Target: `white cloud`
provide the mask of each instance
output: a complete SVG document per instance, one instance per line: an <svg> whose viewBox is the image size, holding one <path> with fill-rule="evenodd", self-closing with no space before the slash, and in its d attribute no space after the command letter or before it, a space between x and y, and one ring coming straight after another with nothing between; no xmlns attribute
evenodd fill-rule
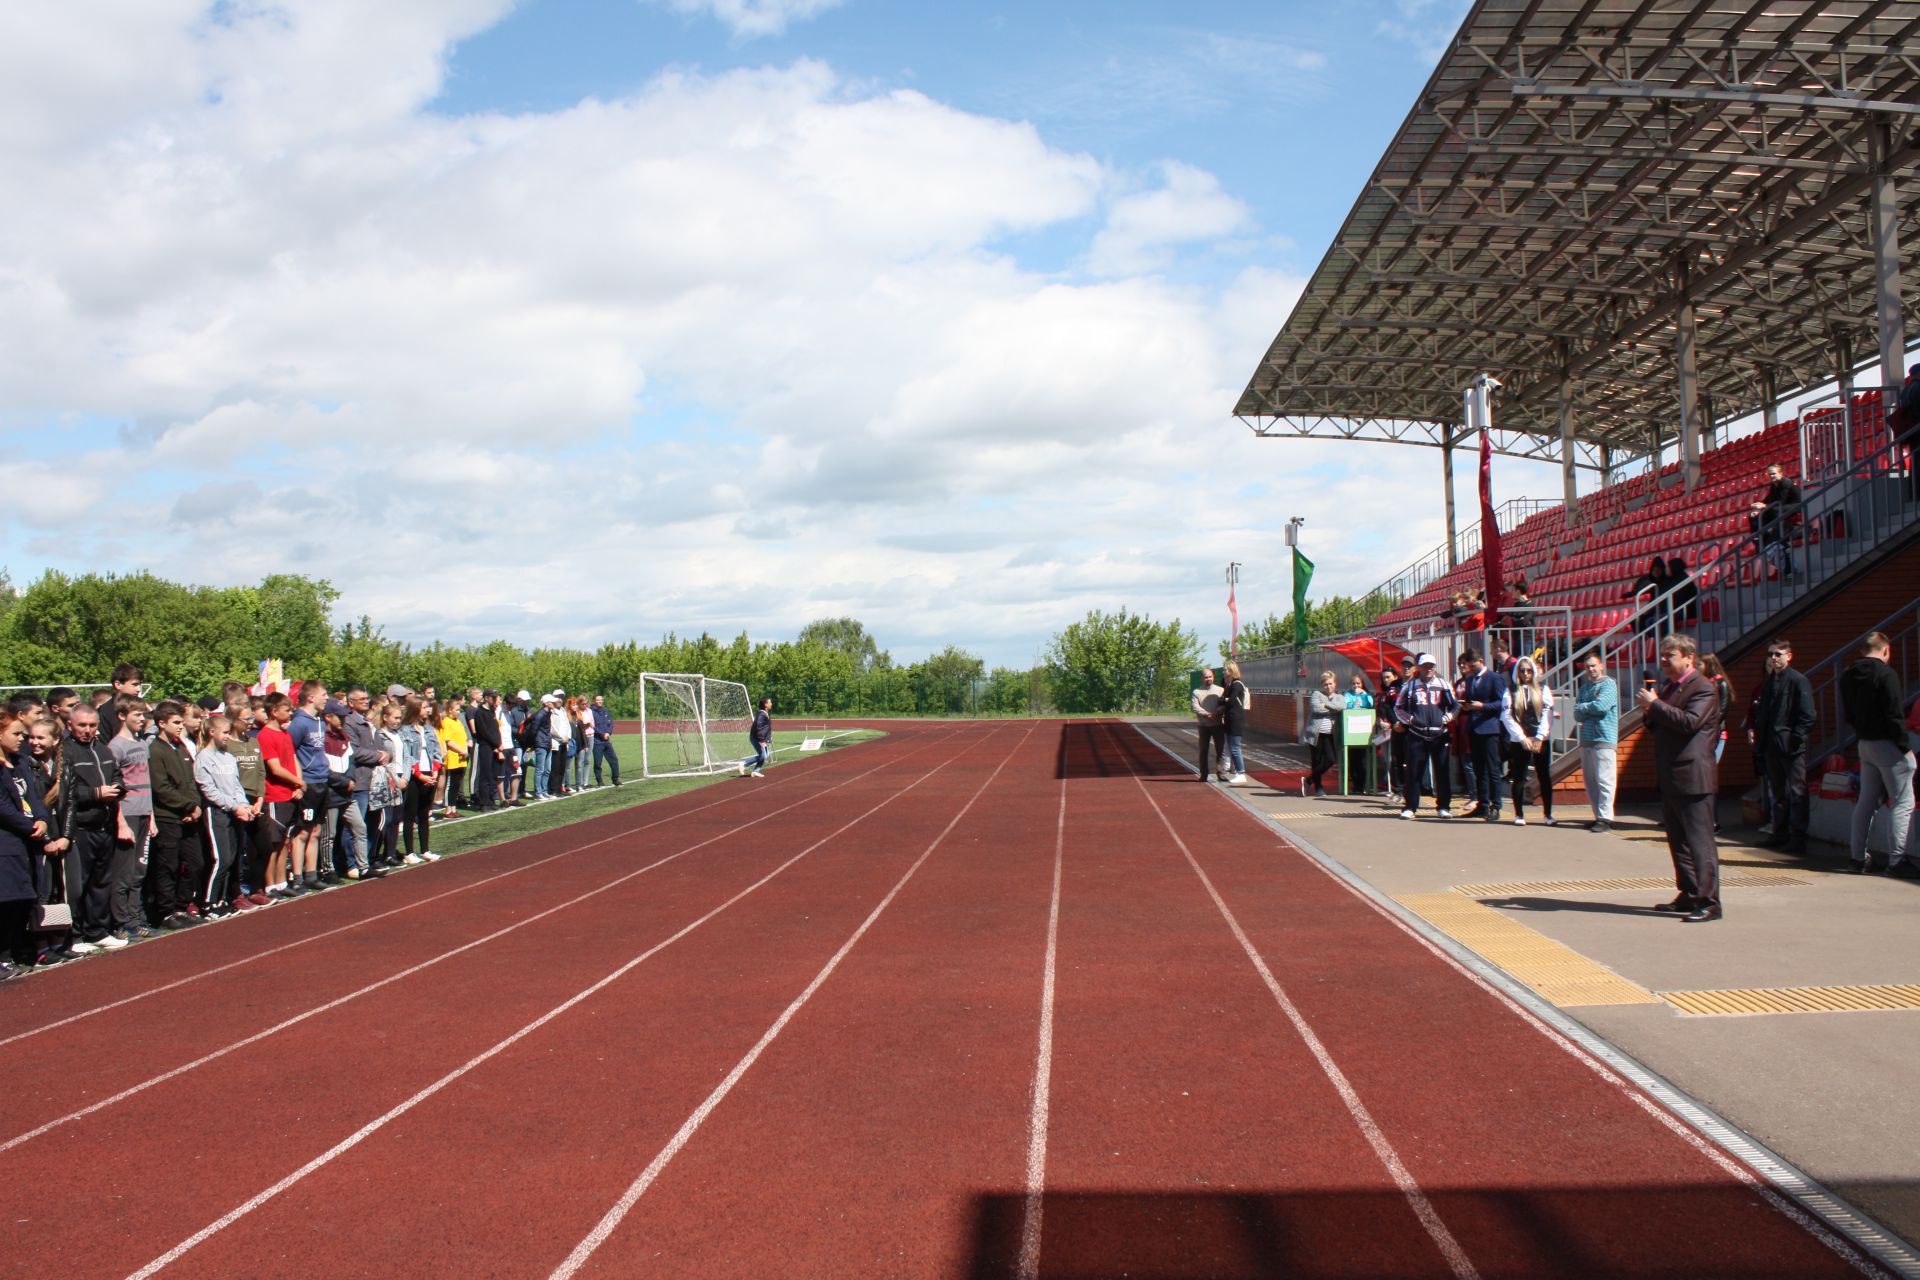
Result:
<svg viewBox="0 0 1920 1280"><path fill-rule="evenodd" d="M31 503L0 522L0 554L20 580L34 567L154 570L222 583L290 570L327 576L343 589L342 615L371 614L403 638L586 643L673 630L788 636L812 616L853 613L904 658L953 642L1014 663L1088 608L1127 606L1204 623L1224 561L1278 562L1280 510L1238 497L1243 484L1355 457L1341 445L1254 443L1229 414L1238 386L1284 314L1299 281L1254 267L1218 298L1147 274L1178 248L1251 232L1248 210L1205 171L1168 163L1152 190L1128 190L1095 159L1051 146L1033 126L957 110L918 93L861 90L815 62L718 75L666 74L627 95L548 112L450 119L429 113L451 44L499 15L505 0L440 0L374 22L365 4L231 5L211 24L199 4L120 6L0 11L0 161L25 199L0 206L0 433L36 429L34 457L8 460L31 490L70 475L139 477L113 525ZM1003 247L1017 233L1081 234L1093 280L1026 271ZM1321 572L1382 576L1434 537L1394 502L1407 546L1328 553ZM119 451L44 446L46 422L126 422ZM1331 529L1342 501L1310 484L1300 512ZM1250 573L1245 609L1265 609Z"/></svg>
<svg viewBox="0 0 1920 1280"><path fill-rule="evenodd" d="M723 23L739 38L748 38L779 35L793 22L807 20L839 5L842 0L665 0L676 12L711 17Z"/></svg>
<svg viewBox="0 0 1920 1280"><path fill-rule="evenodd" d="M1223 191L1215 175L1180 162L1168 161L1161 165L1163 184L1154 190L1124 196L1113 203L1104 226L1093 241L1089 255L1089 269L1102 276L1131 275L1158 269L1167 261L1170 251L1181 245L1218 239L1246 229L1252 222L1245 204Z"/></svg>

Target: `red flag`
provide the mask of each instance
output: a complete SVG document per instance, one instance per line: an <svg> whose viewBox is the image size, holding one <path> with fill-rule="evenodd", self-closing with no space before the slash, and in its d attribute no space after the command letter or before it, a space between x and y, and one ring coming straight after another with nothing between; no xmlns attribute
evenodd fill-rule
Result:
<svg viewBox="0 0 1920 1280"><path fill-rule="evenodd" d="M1228 605L1232 622L1232 637L1230 643L1230 654L1237 659L1237 647L1238 625L1237 603L1235 597L1236 587L1230 578Z"/></svg>
<svg viewBox="0 0 1920 1280"><path fill-rule="evenodd" d="M1492 627L1507 600L1507 589L1503 572L1501 536L1496 523L1491 476L1492 452L1490 431L1483 429L1481 442L1479 487L1481 510L1482 562L1486 594L1485 624Z"/></svg>

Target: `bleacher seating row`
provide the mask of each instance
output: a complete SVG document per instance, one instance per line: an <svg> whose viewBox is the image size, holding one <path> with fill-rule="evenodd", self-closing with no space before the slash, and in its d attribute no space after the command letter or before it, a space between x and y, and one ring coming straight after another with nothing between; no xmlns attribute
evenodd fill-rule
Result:
<svg viewBox="0 0 1920 1280"><path fill-rule="evenodd" d="M1831 474L1848 457L1861 458L1884 446L1887 437L1879 389L1852 397L1852 441L1842 439L1839 407L1814 411L1706 452L1701 459L1701 483L1690 493L1681 482L1679 461L1581 498L1577 520L1569 522L1561 505L1535 513L1502 537L1503 564L1509 579L1526 578L1534 605L1571 608L1575 636L1600 635L1629 616L1629 588L1653 557L1682 559L1704 592L1735 575L1748 582L1769 569L1750 555L1734 554L1750 536L1749 507L1765 490L1765 469L1776 462L1798 483L1802 472L1802 427L1807 427L1807 466L1817 475ZM1379 618L1377 624L1402 626L1440 620L1454 592L1479 590L1482 584L1480 560L1472 556ZM1820 530L1806 527L1799 535L1818 542ZM1714 602L1703 598L1702 611L1711 618Z"/></svg>

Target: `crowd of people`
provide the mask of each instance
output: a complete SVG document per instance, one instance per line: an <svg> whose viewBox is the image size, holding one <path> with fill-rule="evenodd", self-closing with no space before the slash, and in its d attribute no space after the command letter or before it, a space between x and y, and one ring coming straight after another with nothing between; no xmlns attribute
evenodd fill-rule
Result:
<svg viewBox="0 0 1920 1280"><path fill-rule="evenodd" d="M1608 833L1614 821L1621 687L1598 652L1588 654L1563 712L1533 659L1496 640L1488 662L1475 647L1464 648L1450 680L1439 673L1435 656L1422 652L1381 673L1377 694L1358 673L1343 692L1329 670L1308 698L1303 715L1312 758L1301 791L1321 796L1338 761L1340 713L1357 707L1376 710L1374 730L1367 746L1347 745L1346 778L1350 794L1383 794L1404 820L1416 820L1431 797L1433 817L1499 822L1509 806L1514 825L1525 825L1530 794L1547 826L1554 826L1552 763L1555 720L1570 715L1573 729L1558 736L1577 745L1593 832ZM1659 676L1644 679L1634 697L1650 735L1679 896L1661 908L1697 922L1722 918L1718 888L1719 768L1736 721L1736 690L1716 654L1700 654L1692 637L1675 633L1659 640ZM1861 784L1850 815L1848 851L1852 870L1920 880L1920 804L1916 804L1916 750L1920 750L1920 698L1903 695L1886 634L1868 633L1839 682L1840 697L1858 746ZM1816 722L1815 696L1786 638L1767 645L1765 673L1746 705L1745 728L1764 817L1760 844L1799 855L1808 852L1810 751ZM1193 702L1200 729L1200 772L1205 779L1222 695L1207 672ZM1884 815L1886 860L1875 859L1871 836ZM1455 810L1456 767L1468 806Z"/></svg>
<svg viewBox="0 0 1920 1280"><path fill-rule="evenodd" d="M338 699L319 679L262 695L229 681L218 698L150 700L140 668L126 663L114 670L112 686L84 698L70 688L17 694L0 707L0 979L98 952L438 858L431 848L434 821L544 801L620 782L620 766L605 698L474 689L442 701L433 688L346 689Z"/></svg>

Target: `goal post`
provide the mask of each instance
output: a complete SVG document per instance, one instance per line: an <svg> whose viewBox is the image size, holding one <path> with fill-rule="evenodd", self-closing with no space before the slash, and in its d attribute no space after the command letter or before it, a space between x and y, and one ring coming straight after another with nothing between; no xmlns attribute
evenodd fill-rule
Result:
<svg viewBox="0 0 1920 1280"><path fill-rule="evenodd" d="M750 753L749 734L753 714L745 685L736 682L714 679L695 673L643 673L639 678L642 772L645 777L697 776L728 770Z"/></svg>

